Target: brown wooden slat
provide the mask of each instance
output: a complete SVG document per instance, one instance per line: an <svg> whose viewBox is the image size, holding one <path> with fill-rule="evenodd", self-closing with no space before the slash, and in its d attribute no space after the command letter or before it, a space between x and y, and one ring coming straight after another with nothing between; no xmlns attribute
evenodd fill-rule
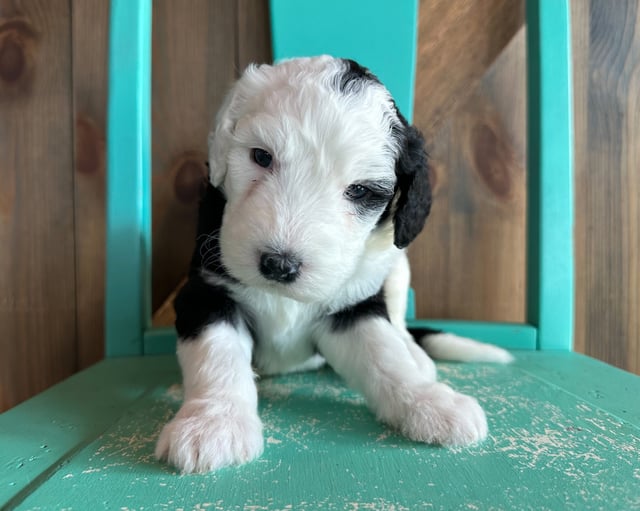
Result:
<svg viewBox="0 0 640 511"><path fill-rule="evenodd" d="M269 17L268 0L238 0L238 63L237 68L240 73L249 63L269 63L272 59L269 23Z"/></svg>
<svg viewBox="0 0 640 511"><path fill-rule="evenodd" d="M524 321L525 195L524 149L525 137L525 77L524 54L524 28L504 51L466 101L441 126L429 140L433 166L432 178L435 194L433 211L425 230L410 249L413 272L412 282L416 291L417 311L420 317L450 318L495 321ZM416 117L417 125L428 132L428 119Z"/></svg>
<svg viewBox="0 0 640 511"><path fill-rule="evenodd" d="M271 45L270 41L268 4L268 0L240 0L238 4L237 17L237 48L235 69L239 75L249 63L263 63L271 61ZM185 281L181 281L156 309L153 319L154 326L172 326L175 320L175 313L173 309L173 301L178 290ZM215 104L208 107L216 109L219 105ZM194 228L189 226L189 233Z"/></svg>
<svg viewBox="0 0 640 511"><path fill-rule="evenodd" d="M70 9L66 0L20 2L0 2L0 155L0 345L0 410L12 406L69 375L76 369L73 186L72 163Z"/></svg>
<svg viewBox="0 0 640 511"><path fill-rule="evenodd" d="M575 283L575 321L574 350L586 354L586 299L585 279L579 277L584 271L587 259L585 251L585 217L583 211L585 210L586 182L584 169L587 162L587 142L588 104L587 91L589 35L589 1L571 2L572 45L573 69L574 119L575 211L575 227L574 231L575 241L574 245L576 278Z"/></svg>
<svg viewBox="0 0 640 511"><path fill-rule="evenodd" d="M414 116L420 120L422 127L428 135L458 106L465 103L488 68L522 26L524 19L524 0L420 0L419 38Z"/></svg>
<svg viewBox="0 0 640 511"><path fill-rule="evenodd" d="M618 1L614 6L606 0L590 0L589 5L589 24L582 22L578 29L588 32L588 49L584 48L585 37L579 50L588 52L581 62L588 62L588 66L576 71L578 90L583 90L578 107L587 110L577 114L581 120L587 119L587 128L578 132L583 138L577 146L582 153L577 160L576 177L578 185L576 237L578 255L577 288L579 334L585 337L585 351L595 357L636 372L640 372L640 189L640 6L638 0ZM581 13L584 21L585 13L574 4L574 12Z"/></svg>
<svg viewBox="0 0 640 511"><path fill-rule="evenodd" d="M72 0L72 23L74 138L75 157L74 162L75 187L74 194L75 216L76 280L77 304L76 316L78 343L78 361L81 369L100 360L104 354L104 295L105 249L105 209L106 179L105 166L108 32L109 2L101 0Z"/></svg>
<svg viewBox="0 0 640 511"><path fill-rule="evenodd" d="M186 272L194 243L197 207L200 185L206 174L207 136L214 115L236 74L237 21L237 3L233 0L176 2L169 0L154 1L153 17L153 140L153 305L154 311L172 291Z"/></svg>

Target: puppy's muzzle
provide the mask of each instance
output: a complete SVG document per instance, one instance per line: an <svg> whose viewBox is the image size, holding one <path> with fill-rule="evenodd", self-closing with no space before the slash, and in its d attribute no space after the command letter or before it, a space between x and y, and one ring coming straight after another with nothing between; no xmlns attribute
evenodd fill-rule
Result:
<svg viewBox="0 0 640 511"><path fill-rule="evenodd" d="M299 275L302 262L295 256L289 253L266 252L261 254L259 268L260 272L266 279L282 283L290 283L295 281Z"/></svg>

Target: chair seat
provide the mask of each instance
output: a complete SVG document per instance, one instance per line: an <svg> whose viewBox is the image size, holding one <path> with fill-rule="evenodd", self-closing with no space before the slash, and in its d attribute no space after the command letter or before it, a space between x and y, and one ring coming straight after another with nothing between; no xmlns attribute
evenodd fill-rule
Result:
<svg viewBox="0 0 640 511"><path fill-rule="evenodd" d="M244 466L225 469L212 474L176 477L174 469L154 460L153 448L159 430L178 408L180 399L179 370L173 356L107 359L0 416L0 508L35 509L258 509L489 509L633 509L640 505L640 378L576 353L516 352L517 361L509 366L478 364L438 364L441 379L478 398L488 413L490 436L484 443L473 447L448 449L409 442L376 421L359 395L347 389L340 379L330 370L260 380L261 412L265 427L265 452L259 460Z"/></svg>

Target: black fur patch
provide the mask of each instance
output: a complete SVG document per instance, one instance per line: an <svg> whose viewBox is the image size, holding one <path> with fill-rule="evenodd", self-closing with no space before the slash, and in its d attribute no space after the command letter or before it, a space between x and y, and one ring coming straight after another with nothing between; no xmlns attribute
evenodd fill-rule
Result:
<svg viewBox="0 0 640 511"><path fill-rule="evenodd" d="M218 322L226 322L235 326L237 325L239 309L236 303L231 297L227 289L222 286L208 284L196 276L192 276L179 292L174 302L174 306L176 313L176 329L179 336L183 340L192 340L198 336L206 326Z"/></svg>
<svg viewBox="0 0 640 511"><path fill-rule="evenodd" d="M422 327L418 328L408 328L409 332L417 343L424 336L432 335L441 334L444 332L442 330L434 329L426 327Z"/></svg>
<svg viewBox="0 0 640 511"><path fill-rule="evenodd" d="M197 228L196 243L190 265L190 275L199 275L201 268L233 281L223 264L221 259L219 239L219 233L226 203L226 199L221 191L209 183L200 204L199 208Z"/></svg>
<svg viewBox="0 0 640 511"><path fill-rule="evenodd" d="M334 332L342 332L352 327L357 322L365 318L374 317L382 317L389 320L388 312L382 288L378 293L352 306L351 306L329 316L331 323L331 327Z"/></svg>
<svg viewBox="0 0 640 511"><path fill-rule="evenodd" d="M360 91L364 83L369 82L380 84L380 80L368 69L362 66L353 60L349 59L341 59L345 65L345 70L343 74L339 75L339 80L337 84L337 87L340 92L347 94Z"/></svg>
<svg viewBox="0 0 640 511"><path fill-rule="evenodd" d="M394 216L394 244L399 248L403 248L410 244L422 230L431 207L432 197L428 171L428 158L424 145L424 140L421 133L413 126L409 125L404 117L397 111L400 120L402 125L394 130L394 136L400 140L401 151L396 164L397 189L398 199Z"/></svg>
<svg viewBox="0 0 640 511"><path fill-rule="evenodd" d="M201 274L203 269L232 281L234 280L228 273L222 263L220 253L219 232L226 203L226 199L220 190L208 184L204 195L200 202L198 217L196 243L190 265L188 281L179 292L174 302L174 308L176 312L176 329L181 340L193 340L207 325L220 321L227 322L236 325L239 317L239 308L225 287L206 283Z"/></svg>

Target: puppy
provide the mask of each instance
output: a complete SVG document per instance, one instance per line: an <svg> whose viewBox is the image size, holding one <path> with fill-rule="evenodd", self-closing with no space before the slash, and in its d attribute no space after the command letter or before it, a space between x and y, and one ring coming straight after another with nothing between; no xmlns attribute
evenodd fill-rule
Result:
<svg viewBox="0 0 640 511"><path fill-rule="evenodd" d="M482 440L488 434L485 414L475 399L458 393L436 380L436 369L427 352L444 359L508 362L511 355L499 348L435 331L424 331L415 341L404 325L410 273L405 247L421 232L432 202L423 137L400 113L388 91L372 73L353 61L324 56L288 60L276 65L250 66L235 84L219 112L209 139L210 183L200 208L197 239L188 279L175 301L178 342L177 352L183 375L184 401L178 413L161 431L155 454L185 472L203 472L250 461L263 453L263 438L254 373L268 375L315 369L327 362L351 387L360 391L379 419L415 441L451 445L464 445Z"/></svg>

